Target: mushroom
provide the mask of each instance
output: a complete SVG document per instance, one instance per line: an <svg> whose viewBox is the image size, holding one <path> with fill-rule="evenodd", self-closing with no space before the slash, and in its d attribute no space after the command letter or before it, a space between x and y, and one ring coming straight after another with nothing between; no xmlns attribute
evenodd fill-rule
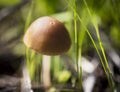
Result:
<svg viewBox="0 0 120 92"><path fill-rule="evenodd" d="M30 48L36 51L36 52L40 53L44 55L43 58L43 72L42 70L43 74L43 84L46 86L50 86L51 85L50 80L50 78L44 78L45 77L49 77L50 75L50 62L47 61L50 61L50 57L46 56L47 55L59 55L64 53L68 51L70 47L71 43L71 40L68 32L63 23L62 23L58 20L54 18L47 16L39 18L37 20L32 23L26 32L23 39L24 44L29 48ZM45 72L47 73L44 73Z"/></svg>
<svg viewBox="0 0 120 92"><path fill-rule="evenodd" d="M51 17L45 16L46 17L42 17L38 19L30 25L30 26L25 34L24 38L23 40L26 46L30 48L31 48L37 52L41 53L45 55L57 55L67 52L70 47L71 43L71 41L67 30L63 24L64 23L62 23L56 19Z"/></svg>

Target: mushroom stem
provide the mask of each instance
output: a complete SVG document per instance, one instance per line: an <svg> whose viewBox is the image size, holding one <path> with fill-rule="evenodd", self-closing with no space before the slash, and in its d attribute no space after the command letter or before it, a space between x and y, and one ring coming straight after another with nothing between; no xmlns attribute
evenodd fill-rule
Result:
<svg viewBox="0 0 120 92"><path fill-rule="evenodd" d="M42 68L42 81L45 88L49 88L51 85L50 71L50 62L51 64L50 60L50 56L44 55L43 55Z"/></svg>

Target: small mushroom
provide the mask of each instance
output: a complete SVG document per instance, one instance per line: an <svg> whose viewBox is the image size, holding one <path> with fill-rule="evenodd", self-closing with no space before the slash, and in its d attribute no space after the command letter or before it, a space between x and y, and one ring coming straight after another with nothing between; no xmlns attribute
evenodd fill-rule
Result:
<svg viewBox="0 0 120 92"><path fill-rule="evenodd" d="M50 73L50 57L45 55L59 55L64 53L68 51L70 47L71 43L71 40L68 32L63 23L62 23L56 19L51 17L45 16L46 17L42 17L38 19L30 25L30 26L26 32L23 39L24 42L27 47L32 49L44 55L43 58L42 70L43 74L42 76L43 78L43 85L47 87L50 87L51 86Z"/></svg>
<svg viewBox="0 0 120 92"><path fill-rule="evenodd" d="M45 16L46 17L42 17L38 19L30 25L30 26L25 34L24 38L23 40L26 46L30 48L31 48L37 52L38 52L45 55L57 55L67 52L69 49L71 44L71 40L70 39L69 34L63 23L62 23L56 19L51 17Z"/></svg>

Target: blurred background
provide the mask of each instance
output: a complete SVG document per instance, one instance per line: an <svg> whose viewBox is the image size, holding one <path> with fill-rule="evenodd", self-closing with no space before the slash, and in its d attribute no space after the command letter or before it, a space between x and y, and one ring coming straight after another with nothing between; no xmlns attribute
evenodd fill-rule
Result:
<svg viewBox="0 0 120 92"><path fill-rule="evenodd" d="M85 30L88 29L101 55L101 49L99 45L99 41L95 30L98 29L101 40L103 44L103 48L105 49L105 53L113 78L115 85L115 92L120 92L120 0L62 0L0 0L0 92L59 92L79 92L80 85L79 84L79 72L82 77L82 92L112 92L109 86L109 83L104 71L97 52L89 36ZM63 55L56 56L46 57L31 50L26 48L22 40L25 32L28 27L33 21L42 16L51 16L59 20L64 23L70 35L72 43L70 50ZM77 30L77 35L75 31L75 30ZM82 65L82 70L80 69ZM74 2L76 3L74 6ZM77 14L77 18L75 17Z"/></svg>

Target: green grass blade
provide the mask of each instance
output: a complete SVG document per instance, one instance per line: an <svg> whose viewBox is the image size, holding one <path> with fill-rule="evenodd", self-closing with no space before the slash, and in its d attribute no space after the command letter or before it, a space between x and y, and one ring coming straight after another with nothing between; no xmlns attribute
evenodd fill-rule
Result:
<svg viewBox="0 0 120 92"><path fill-rule="evenodd" d="M108 79L110 85L113 90L113 87L114 83L110 74L111 74L109 70L107 69L106 70L106 67L104 63L101 55L95 42L92 36L88 30L86 26L82 20L77 12L72 5L73 4L71 4L68 2L67 2L70 7L74 13L75 12L76 12L76 16L77 16L81 24L85 29L93 44L93 45L95 48L97 52L100 59L102 65L105 73ZM100 45L101 50L102 48L102 53L104 57L105 62L106 62L107 68L108 68L108 63L106 61L107 60L105 54L103 47L103 46ZM99 40L100 44L101 42L99 32L100 31L96 30L97 36ZM87 8L89 11L88 11L91 17L91 14L89 9L87 6ZM96 27L94 23L93 23L96 29L99 27ZM86 1L85 4L87 5ZM109 73L108 74L108 72L109 72Z"/></svg>
<svg viewBox="0 0 120 92"><path fill-rule="evenodd" d="M102 60L102 66L106 67L105 68L104 70L108 79L110 86L113 92L114 88L114 81L113 81L110 69L108 63L105 53L104 48L102 44L102 43L99 32L98 27L98 23L96 21L92 20L93 25L95 28L96 33L99 43L100 49L101 49L104 60L103 62ZM88 15L89 14L91 19L92 19L92 15L88 6L86 0L83 0L86 7L88 11Z"/></svg>
<svg viewBox="0 0 120 92"><path fill-rule="evenodd" d="M74 8L73 14L74 18L74 35L75 39L74 37L75 46L76 58L75 62L76 60L77 71L78 75L79 85L80 90L82 90L82 63L80 59L82 58L81 57L82 47L79 47L79 33L77 27L78 29L77 24L77 19L76 6L76 0L72 0L70 3L68 0L66 0L67 4L72 7ZM80 63L80 65L79 67L78 61ZM82 42L81 40L81 44L82 46ZM80 62L79 61L80 60Z"/></svg>

